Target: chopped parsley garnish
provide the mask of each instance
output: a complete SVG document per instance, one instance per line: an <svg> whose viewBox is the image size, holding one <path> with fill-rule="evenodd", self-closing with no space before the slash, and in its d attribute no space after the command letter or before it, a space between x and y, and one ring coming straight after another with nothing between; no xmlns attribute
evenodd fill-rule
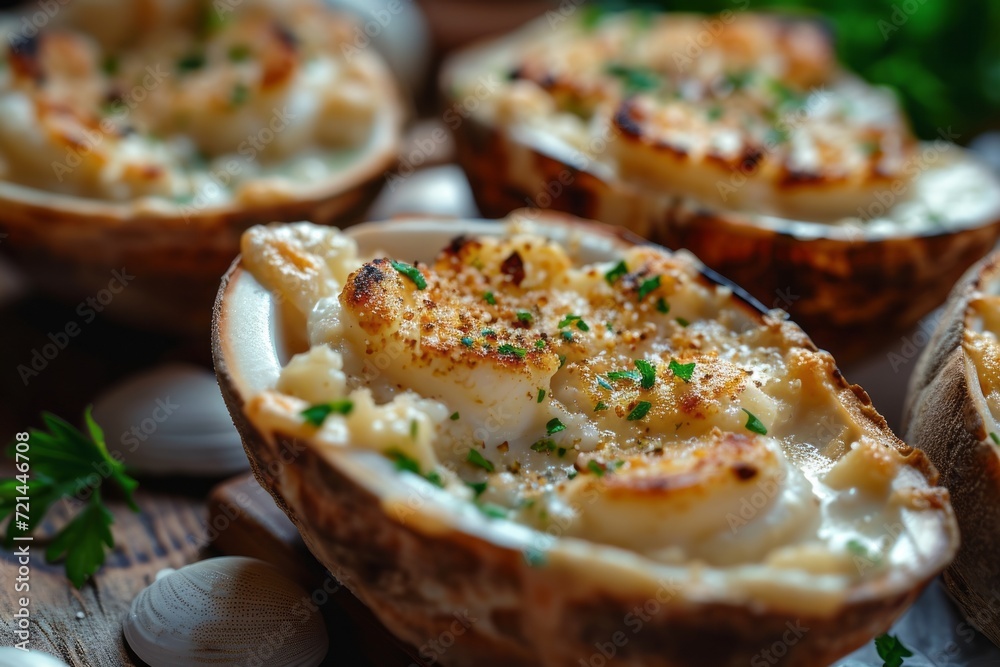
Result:
<svg viewBox="0 0 1000 667"><path fill-rule="evenodd" d="M613 322L609 321L605 323L605 326L608 332L613 333L615 331Z"/></svg>
<svg viewBox="0 0 1000 667"><path fill-rule="evenodd" d="M470 449L468 452L466 461L484 469L488 472L493 472L495 468L494 464L485 458L478 450Z"/></svg>
<svg viewBox="0 0 1000 667"><path fill-rule="evenodd" d="M409 279L414 283L418 290L424 290L427 286L426 280L418 268L407 263L394 260L389 260L394 269L402 275Z"/></svg>
<svg viewBox="0 0 1000 667"><path fill-rule="evenodd" d="M627 421L637 421L643 419L648 413L652 406L651 402L645 401L640 401L631 412L627 416Z"/></svg>
<svg viewBox="0 0 1000 667"><path fill-rule="evenodd" d="M607 374L608 379L612 381L628 380L639 381L643 378L639 371L627 370L623 371L612 371Z"/></svg>
<svg viewBox="0 0 1000 667"><path fill-rule="evenodd" d="M420 475L420 469L419 462L398 449L393 449L386 452L386 455L395 462L395 466L397 470L406 471Z"/></svg>
<svg viewBox="0 0 1000 667"><path fill-rule="evenodd" d="M626 263L622 260L612 268L612 269L605 273L605 280L612 285L628 273L628 269Z"/></svg>
<svg viewBox="0 0 1000 667"><path fill-rule="evenodd" d="M474 340L470 337L466 336L461 339L461 342L464 346L468 347L472 347L474 343Z"/></svg>
<svg viewBox="0 0 1000 667"><path fill-rule="evenodd" d="M595 413L597 411L603 411L608 409L608 405L603 402L598 402L594 409Z"/></svg>
<svg viewBox="0 0 1000 667"><path fill-rule="evenodd" d="M603 477L606 471L606 467L601 464L597 461L593 459L588 461L587 466L588 470L598 477Z"/></svg>
<svg viewBox="0 0 1000 667"><path fill-rule="evenodd" d="M411 439L416 439L418 434L418 428L419 426L417 420L413 419L410 422L410 428L409 432Z"/></svg>
<svg viewBox="0 0 1000 667"><path fill-rule="evenodd" d="M884 667L901 667L904 662L904 658L912 657L913 653L906 647L902 643L898 638L888 634L883 634L875 639L876 650L879 656L884 662Z"/></svg>
<svg viewBox="0 0 1000 667"><path fill-rule="evenodd" d="M477 506L482 513L488 517L501 519L507 517L507 510L504 508L492 503L478 503Z"/></svg>
<svg viewBox="0 0 1000 667"><path fill-rule="evenodd" d="M536 341L535 346L538 349L542 349L546 347L546 342L544 339L540 339Z"/></svg>
<svg viewBox="0 0 1000 667"><path fill-rule="evenodd" d="M649 68L630 66L618 63L612 63L607 66L605 71L609 74L618 78L621 80L627 92L633 92L649 90L653 89L659 86L662 80L660 76Z"/></svg>
<svg viewBox="0 0 1000 667"><path fill-rule="evenodd" d="M534 320L532 313L525 311L519 311L515 314L518 321L530 323Z"/></svg>
<svg viewBox="0 0 1000 667"><path fill-rule="evenodd" d="M481 494L485 492L488 486L488 482L466 482L466 485L470 487L473 491L476 497L480 496Z"/></svg>
<svg viewBox="0 0 1000 667"><path fill-rule="evenodd" d="M581 317L573 314L568 314L557 324L560 329L575 323L576 328L585 332L590 330L589 326L583 321Z"/></svg>
<svg viewBox="0 0 1000 667"><path fill-rule="evenodd" d="M349 415L353 409L354 405L352 400L346 399L313 405L299 413L309 423L317 427L321 426L327 417L331 414L337 414L345 416Z"/></svg>
<svg viewBox="0 0 1000 667"><path fill-rule="evenodd" d="M643 359L638 359L634 362L640 373L640 386L644 389L648 390L654 386L656 378L656 369L654 365Z"/></svg>
<svg viewBox="0 0 1000 667"><path fill-rule="evenodd" d="M455 412L451 414L450 419L450 420L455 421L459 420L460 418L460 414L459 412Z"/></svg>
<svg viewBox="0 0 1000 667"><path fill-rule="evenodd" d="M748 430L763 435L767 435L767 430L763 423L753 414L749 411L745 409L741 409L749 416L745 426Z"/></svg>
<svg viewBox="0 0 1000 667"><path fill-rule="evenodd" d="M638 300L641 301L649 294L660 287L661 283L661 277L658 275L652 278L646 279L639 285L638 296Z"/></svg>
<svg viewBox="0 0 1000 667"><path fill-rule="evenodd" d="M492 337L496 337L496 333L495 330L488 328L481 330L481 335L488 338Z"/></svg>
<svg viewBox="0 0 1000 667"><path fill-rule="evenodd" d="M232 106L240 106L246 103L250 95L250 90L243 82L235 84L230 99Z"/></svg>
<svg viewBox="0 0 1000 667"><path fill-rule="evenodd" d="M685 327L689 326L690 322L684 318L680 317L677 317L676 320L677 324L681 326L681 327Z"/></svg>
<svg viewBox="0 0 1000 667"><path fill-rule="evenodd" d="M682 380L686 383L689 383L692 377L696 365L695 361L687 364L681 364L674 359L671 359L668 367L674 376Z"/></svg>
<svg viewBox="0 0 1000 667"><path fill-rule="evenodd" d="M1000 438L995 432L991 432L989 433L990 437L996 445L1000 446Z"/></svg>
<svg viewBox="0 0 1000 667"><path fill-rule="evenodd" d="M554 452L557 448L556 443L551 439L542 439L537 441L530 446L530 449L537 452Z"/></svg>
<svg viewBox="0 0 1000 667"><path fill-rule="evenodd" d="M483 294L483 299L490 305L496 305L496 300L494 295L492 291L488 291Z"/></svg>
<svg viewBox="0 0 1000 667"><path fill-rule="evenodd" d="M546 426L547 434L550 435L566 430L566 426L557 418L554 418L547 422Z"/></svg>
<svg viewBox="0 0 1000 667"><path fill-rule="evenodd" d="M574 340L572 331L564 331L562 332L561 333L561 337L568 342L572 342Z"/></svg>
<svg viewBox="0 0 1000 667"><path fill-rule="evenodd" d="M444 486L443 481L440 476L436 471L431 471L424 476L430 483L441 488Z"/></svg>
<svg viewBox="0 0 1000 667"><path fill-rule="evenodd" d="M576 470L570 470L567 475L567 478L570 480L574 479L577 475L578 474Z"/></svg>
<svg viewBox="0 0 1000 667"><path fill-rule="evenodd" d="M190 72L203 68L206 61L204 54L195 52L180 57L176 64L178 71L183 72Z"/></svg>
<svg viewBox="0 0 1000 667"><path fill-rule="evenodd" d="M602 378L598 377L597 380L599 386L609 391L613 390L613 388L607 381Z"/></svg>
<svg viewBox="0 0 1000 667"><path fill-rule="evenodd" d="M558 355L559 363L559 368L561 369L565 364L567 360L567 359L566 355Z"/></svg>
<svg viewBox="0 0 1000 667"><path fill-rule="evenodd" d="M102 61L102 71L109 76L113 76L118 73L120 66L120 61L117 55L109 54Z"/></svg>
<svg viewBox="0 0 1000 667"><path fill-rule="evenodd" d="M247 60L251 54L251 50L250 47L244 44L236 44L231 46L228 52L228 57L231 62L241 62Z"/></svg>
<svg viewBox="0 0 1000 667"><path fill-rule="evenodd" d="M657 311L663 314L669 313L670 309L669 304L665 301L663 297L659 297L656 303L656 307Z"/></svg>
<svg viewBox="0 0 1000 667"><path fill-rule="evenodd" d="M544 399L546 395L546 390L542 388L538 389L537 399L536 403L541 403Z"/></svg>
<svg viewBox="0 0 1000 667"><path fill-rule="evenodd" d="M527 351L523 348L517 347L507 343L499 345L498 350L499 354L513 355L523 359L527 355Z"/></svg>

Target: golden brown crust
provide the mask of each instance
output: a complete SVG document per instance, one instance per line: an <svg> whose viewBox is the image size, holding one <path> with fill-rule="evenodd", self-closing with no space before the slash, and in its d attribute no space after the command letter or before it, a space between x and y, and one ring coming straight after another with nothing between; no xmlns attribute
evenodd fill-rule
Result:
<svg viewBox="0 0 1000 667"><path fill-rule="evenodd" d="M983 283L985 276L995 275L1000 256L993 254L970 269L952 291L936 330L918 361L910 383L904 419L907 441L924 450L940 471L940 483L949 490L963 540L957 558L944 574L946 587L969 620L995 643L1000 646L1000 606L996 602L1000 591L1000 571L996 564L997 540L1000 535L1000 461L988 435L981 409L985 409L985 402L975 396L978 385L970 380L970 373L975 373L962 345L970 301Z"/></svg>
<svg viewBox="0 0 1000 667"><path fill-rule="evenodd" d="M399 637L444 665L537 665L574 667L596 655L602 664L677 667L693 665L744 666L778 644L785 653L768 664L812 666L830 663L884 631L915 598L934 572L904 591L859 596L827 614L794 614L777 609L753 610L739 603L679 601L668 583L637 593L624 593L611 576L599 589L579 587L568 571L531 567L520 549L506 547L451 528L428 531L383 506L381 500L340 467L305 443L283 434L262 434L246 415L240 370L228 365L236 357L233 314L226 307L243 272L237 260L224 279L215 308L213 348L220 385L258 480L296 524L313 554L334 573ZM907 464L932 477L936 474L924 456L896 439L861 388L846 382L829 354L811 355L832 381L840 401L867 434L907 455ZM796 325L767 317L769 326L785 329L787 338L808 350L816 349ZM932 506L947 509L947 493L932 488L926 494ZM447 636L448 650L434 653L430 641ZM455 632L456 613L472 620Z"/></svg>
<svg viewBox="0 0 1000 667"><path fill-rule="evenodd" d="M832 350L843 364L901 336L944 300L952 284L1000 238L1000 220L986 221L980 226L927 236L902 235L878 240L821 238L805 239L762 227L739 215L688 209L648 197L624 183L611 183L567 165L528 146L513 141L469 117L457 128L457 155L469 179L478 205L486 217L501 217L517 208L536 205L625 227L650 240L673 249L687 248L707 265L743 287L767 306L786 309L821 348ZM527 164L539 189L530 193L519 186Z"/></svg>

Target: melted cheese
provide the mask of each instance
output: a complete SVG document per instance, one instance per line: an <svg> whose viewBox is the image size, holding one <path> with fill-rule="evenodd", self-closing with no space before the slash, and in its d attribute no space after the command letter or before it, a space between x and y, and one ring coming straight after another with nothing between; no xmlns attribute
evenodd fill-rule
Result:
<svg viewBox="0 0 1000 667"><path fill-rule="evenodd" d="M326 452L365 448L392 458L405 475L419 474L450 497L544 534L616 546L664 563L699 562L718 569L755 563L861 579L882 567L855 568L859 548L876 563L894 541L880 542L879 527L898 524L901 512L923 501L892 490L905 465L898 451L867 437L838 399L824 354L801 346L801 332L772 315L762 321L734 306L729 289L705 283L693 258L645 246L631 247L617 261L579 265L565 250L524 223L511 225L501 237L456 238L431 264L408 268L395 258L362 258L340 231L303 224L251 229L243 238L243 265L296 309L307 330L309 350L291 358L275 387L250 399L247 413L264 431L300 437ZM317 428L302 413L315 404L346 400L353 406L347 415L334 411Z"/></svg>
<svg viewBox="0 0 1000 667"><path fill-rule="evenodd" d="M830 224L855 235L939 230L944 226L973 224L1000 210L1000 194L989 170L960 159L960 150L946 140L919 144L892 94L845 73L836 61L828 38L817 25L731 11L718 16L626 12L606 15L595 21L582 12L555 24L544 19L493 45L463 54L453 67L455 104L474 96L478 104L468 112L488 126L578 169L587 169L656 198L680 197L694 207L759 215L761 225L772 226L779 220L806 222L795 233L811 237ZM529 193L537 190L535 170L518 165L510 176ZM960 210L940 200L941 185L947 182L949 201L962 200ZM483 80L497 81L483 93Z"/></svg>
<svg viewBox="0 0 1000 667"><path fill-rule="evenodd" d="M343 170L371 139L388 76L372 49L352 51L351 23L315 1L246 0L236 3L213 3L203 0L138 5L81 0L61 11L35 37L22 36L22 24L16 16L0 26L5 36L0 84L0 110L6 120L0 127L0 179L68 195L123 201L148 196L198 208L286 196L288 190L303 189Z"/></svg>

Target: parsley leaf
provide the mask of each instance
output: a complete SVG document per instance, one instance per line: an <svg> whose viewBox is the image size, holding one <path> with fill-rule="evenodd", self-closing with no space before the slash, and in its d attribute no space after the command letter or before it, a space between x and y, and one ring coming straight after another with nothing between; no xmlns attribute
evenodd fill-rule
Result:
<svg viewBox="0 0 1000 667"><path fill-rule="evenodd" d="M658 297L656 304L657 311L663 314L668 314L670 310L669 304L662 297Z"/></svg>
<svg viewBox="0 0 1000 667"><path fill-rule="evenodd" d="M427 287L427 283L421 271L416 267L406 263L390 259L390 263L397 272L411 280L419 290L423 290Z"/></svg>
<svg viewBox="0 0 1000 667"><path fill-rule="evenodd" d="M547 434L550 435L566 430L566 426L557 418L554 418L547 422L546 426Z"/></svg>
<svg viewBox="0 0 1000 667"><path fill-rule="evenodd" d="M534 320L532 313L527 311L519 311L515 314L518 321L530 323Z"/></svg>
<svg viewBox="0 0 1000 667"><path fill-rule="evenodd" d="M603 477L607 469L604 465L593 459L588 461L587 466L588 470L594 474L598 477Z"/></svg>
<svg viewBox="0 0 1000 667"><path fill-rule="evenodd" d="M595 413L597 411L603 411L608 409L608 407L604 402L600 401L596 404L596 405L594 409Z"/></svg>
<svg viewBox="0 0 1000 667"><path fill-rule="evenodd" d="M692 377L696 364L695 362L685 364L681 364L674 359L671 359L668 367L674 376L682 380L686 383L689 383Z"/></svg>
<svg viewBox="0 0 1000 667"><path fill-rule="evenodd" d="M661 284L661 276L657 275L652 278L645 280L639 285L638 296L638 300L641 301L649 294L659 288Z"/></svg>
<svg viewBox="0 0 1000 667"><path fill-rule="evenodd" d="M639 371L627 370L623 371L612 371L607 374L608 379L612 381L627 380L639 381L643 378Z"/></svg>
<svg viewBox="0 0 1000 667"><path fill-rule="evenodd" d="M105 481L110 481L121 490L130 509L138 511L133 495L139 483L128 475L123 464L108 452L102 428L94 421L89 406L84 413L87 435L51 413L43 413L42 418L46 430L31 429L29 436L32 479L26 482L17 478L0 481L0 521L16 511L16 498L27 495L31 498L32 512L23 520L13 516L7 526L6 545L12 546L14 537L26 536L38 526L51 506L67 495L86 499L83 509L52 538L45 556L51 562L64 557L66 576L78 588L105 563L105 547L114 547L114 540L110 529L115 517L102 501L101 489Z"/></svg>
<svg viewBox="0 0 1000 667"><path fill-rule="evenodd" d="M690 322L684 318L680 317L677 317L676 320L677 324L681 326L681 327L685 327L689 326Z"/></svg>
<svg viewBox="0 0 1000 667"><path fill-rule="evenodd" d="M513 345L504 343L498 346L498 352L501 354L518 356L517 357L522 359L526 357L527 351L523 348L517 347Z"/></svg>
<svg viewBox="0 0 1000 667"><path fill-rule="evenodd" d="M484 469L488 472L493 472L495 468L494 464L488 460L478 451L474 449L470 449L467 455L466 461Z"/></svg>
<svg viewBox="0 0 1000 667"><path fill-rule="evenodd" d="M346 399L326 403L316 404L302 411L300 414L306 421L314 426L319 427L323 424L326 418L331 414L337 414L345 416L349 415L353 409L353 401Z"/></svg>
<svg viewBox="0 0 1000 667"><path fill-rule="evenodd" d="M612 269L605 273L605 280L612 285L629 272L626 264L623 260L618 262Z"/></svg>
<svg viewBox="0 0 1000 667"><path fill-rule="evenodd" d="M470 487L473 491L476 497L480 496L481 494L485 492L488 487L488 482L466 482L466 485Z"/></svg>
<svg viewBox="0 0 1000 667"><path fill-rule="evenodd" d="M461 339L461 342L464 346L468 347L472 347L474 343L474 340L470 337L466 336Z"/></svg>
<svg viewBox="0 0 1000 667"><path fill-rule="evenodd" d="M597 382L600 387L611 392L614 388L607 381L600 377L597 377Z"/></svg>
<svg viewBox="0 0 1000 667"><path fill-rule="evenodd" d="M640 401L631 412L627 416L627 421L637 421L643 419L648 413L652 406L651 402L645 401Z"/></svg>
<svg viewBox="0 0 1000 667"><path fill-rule="evenodd" d="M875 639L875 644L878 655L884 662L884 667L902 667L905 657L912 657L913 653L901 643L898 638L888 634L883 634Z"/></svg>
<svg viewBox="0 0 1000 667"><path fill-rule="evenodd" d="M990 437L996 445L1000 446L1000 437L994 432L990 432L989 435Z"/></svg>
<svg viewBox="0 0 1000 667"><path fill-rule="evenodd" d="M495 305L497 304L494 293L490 291L486 291L483 295L484 300L490 305Z"/></svg>
<svg viewBox="0 0 1000 667"><path fill-rule="evenodd" d="M767 430L763 423L754 415L749 411L745 409L741 409L749 416L745 427L751 431L763 435L767 435Z"/></svg>
<svg viewBox="0 0 1000 667"><path fill-rule="evenodd" d="M637 359L634 362L640 373L641 379L640 386L644 389L648 390L654 386L656 377L656 367L649 362L643 359Z"/></svg>
<svg viewBox="0 0 1000 667"><path fill-rule="evenodd" d="M395 466L397 470L410 472L420 475L420 466L417 460L409 456L400 450L396 449L392 449L385 454L395 462Z"/></svg>
<svg viewBox="0 0 1000 667"><path fill-rule="evenodd" d="M648 68L631 66L617 63L612 63L607 66L606 71L607 73L620 79L622 82L627 92L631 93L639 91L650 90L659 86L662 80L660 76L654 71Z"/></svg>
<svg viewBox="0 0 1000 667"><path fill-rule="evenodd" d="M460 419L460 413L456 411L456 412L452 413L449 420L456 421Z"/></svg>
<svg viewBox="0 0 1000 667"><path fill-rule="evenodd" d="M537 403L541 403L544 399L546 395L546 393L545 389L539 388L537 396Z"/></svg>
<svg viewBox="0 0 1000 667"><path fill-rule="evenodd" d="M556 443L551 439L541 439L531 445L530 449L537 452L554 452L557 448Z"/></svg>
<svg viewBox="0 0 1000 667"><path fill-rule="evenodd" d="M572 314L567 314L558 324L559 329L575 323L576 328L585 332L590 330L590 326L585 323L580 316Z"/></svg>

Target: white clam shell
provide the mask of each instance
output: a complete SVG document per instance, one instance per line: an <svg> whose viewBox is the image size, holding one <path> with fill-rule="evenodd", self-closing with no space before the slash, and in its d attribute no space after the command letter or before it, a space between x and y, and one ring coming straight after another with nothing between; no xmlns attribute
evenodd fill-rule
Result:
<svg viewBox="0 0 1000 667"><path fill-rule="evenodd" d="M132 469L142 473L163 475L176 473L193 475L218 476L228 475L246 470L249 466L239 435L234 427L221 395L214 374L200 367L186 364L169 364L132 376L98 397L94 404L94 418L104 429L109 451Z"/></svg>
<svg viewBox="0 0 1000 667"><path fill-rule="evenodd" d="M11 647L2 647L0 650L0 667L67 667L66 663L55 657L47 653L32 650L27 652Z"/></svg>
<svg viewBox="0 0 1000 667"><path fill-rule="evenodd" d="M329 642L322 617L308 601L308 593L273 566L260 560L241 557L222 557L200 561L159 577L135 598L123 623L125 639L138 656L151 667L215 665L267 665L271 667L313 667L323 662Z"/></svg>

